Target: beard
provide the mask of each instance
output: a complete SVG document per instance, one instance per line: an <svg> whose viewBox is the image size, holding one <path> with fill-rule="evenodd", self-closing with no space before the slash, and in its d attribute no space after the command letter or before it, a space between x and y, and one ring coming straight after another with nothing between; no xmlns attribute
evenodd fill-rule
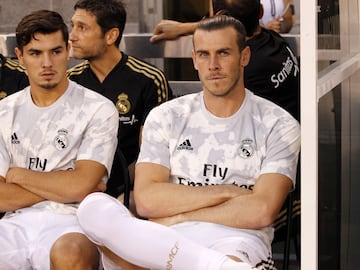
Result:
<svg viewBox="0 0 360 270"><path fill-rule="evenodd" d="M205 81L204 86L211 95L219 97L226 97L232 94L232 93L236 88L239 83L241 77L237 76L223 82L219 82L215 84L211 83L207 83L205 79Z"/></svg>
<svg viewBox="0 0 360 270"><path fill-rule="evenodd" d="M96 48L92 48L92 50L86 50L77 48L76 50L71 50L71 57L72 57L79 60L84 59L90 61L91 61L95 60L99 58L104 54L105 50L105 48L101 47L94 47Z"/></svg>
<svg viewBox="0 0 360 270"><path fill-rule="evenodd" d="M59 84L57 83L47 83L43 84L39 84L40 87L47 90L50 90L54 88Z"/></svg>

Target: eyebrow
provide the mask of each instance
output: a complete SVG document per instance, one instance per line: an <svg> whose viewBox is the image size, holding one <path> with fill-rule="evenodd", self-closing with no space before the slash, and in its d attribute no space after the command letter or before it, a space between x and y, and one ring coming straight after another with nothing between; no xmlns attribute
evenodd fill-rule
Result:
<svg viewBox="0 0 360 270"><path fill-rule="evenodd" d="M216 53L231 51L233 49L229 47L224 47L226 48L221 48L217 50L216 49ZM209 50L203 49L198 49L200 50L195 50L196 54L197 53L209 52Z"/></svg>
<svg viewBox="0 0 360 270"><path fill-rule="evenodd" d="M51 51L55 51L61 49L65 48L63 47L65 46L60 45L55 47L49 50ZM43 51L38 49L32 48L31 48L26 51L31 52L41 52Z"/></svg>

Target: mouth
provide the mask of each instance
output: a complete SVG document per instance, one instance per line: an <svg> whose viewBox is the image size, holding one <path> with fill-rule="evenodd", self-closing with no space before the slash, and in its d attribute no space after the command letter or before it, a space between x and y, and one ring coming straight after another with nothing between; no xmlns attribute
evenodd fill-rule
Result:
<svg viewBox="0 0 360 270"><path fill-rule="evenodd" d="M208 75L208 80L210 81L217 82L222 80L226 77L225 76L219 75L210 75L209 77Z"/></svg>
<svg viewBox="0 0 360 270"><path fill-rule="evenodd" d="M49 81L53 79L55 75L55 72L43 72L42 74L41 72L41 77L45 80Z"/></svg>
<svg viewBox="0 0 360 270"><path fill-rule="evenodd" d="M71 49L78 49L80 47L78 46L77 46L72 43L71 45Z"/></svg>

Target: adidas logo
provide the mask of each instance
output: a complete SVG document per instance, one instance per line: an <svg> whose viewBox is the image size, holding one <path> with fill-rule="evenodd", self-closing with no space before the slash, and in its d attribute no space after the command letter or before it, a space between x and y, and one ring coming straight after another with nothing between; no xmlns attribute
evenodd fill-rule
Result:
<svg viewBox="0 0 360 270"><path fill-rule="evenodd" d="M11 143L14 144L19 144L20 142L20 141L17 136L15 132L11 135Z"/></svg>
<svg viewBox="0 0 360 270"><path fill-rule="evenodd" d="M187 139L177 147L177 150L191 150L192 152L193 148L191 144L189 139Z"/></svg>

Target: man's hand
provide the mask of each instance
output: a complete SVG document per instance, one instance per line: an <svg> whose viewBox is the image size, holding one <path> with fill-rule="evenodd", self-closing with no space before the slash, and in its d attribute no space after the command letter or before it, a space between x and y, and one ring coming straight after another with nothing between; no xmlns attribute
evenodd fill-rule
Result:
<svg viewBox="0 0 360 270"><path fill-rule="evenodd" d="M6 175L5 181L7 182L5 183L19 184L21 183L21 179L24 177L25 173L27 170L23 168L15 167L9 169Z"/></svg>
<svg viewBox="0 0 360 270"><path fill-rule="evenodd" d="M176 21L168 20L163 20L158 24L156 25L153 31L153 35L150 39L150 42L157 42L161 40L172 40L178 38L181 33L179 33L179 29L181 25L181 23Z"/></svg>
<svg viewBox="0 0 360 270"><path fill-rule="evenodd" d="M106 189L106 184L103 182L101 180L94 191L95 192L104 192Z"/></svg>
<svg viewBox="0 0 360 270"><path fill-rule="evenodd" d="M281 21L279 16L270 21L265 25L265 28L272 30L279 33L280 31Z"/></svg>

